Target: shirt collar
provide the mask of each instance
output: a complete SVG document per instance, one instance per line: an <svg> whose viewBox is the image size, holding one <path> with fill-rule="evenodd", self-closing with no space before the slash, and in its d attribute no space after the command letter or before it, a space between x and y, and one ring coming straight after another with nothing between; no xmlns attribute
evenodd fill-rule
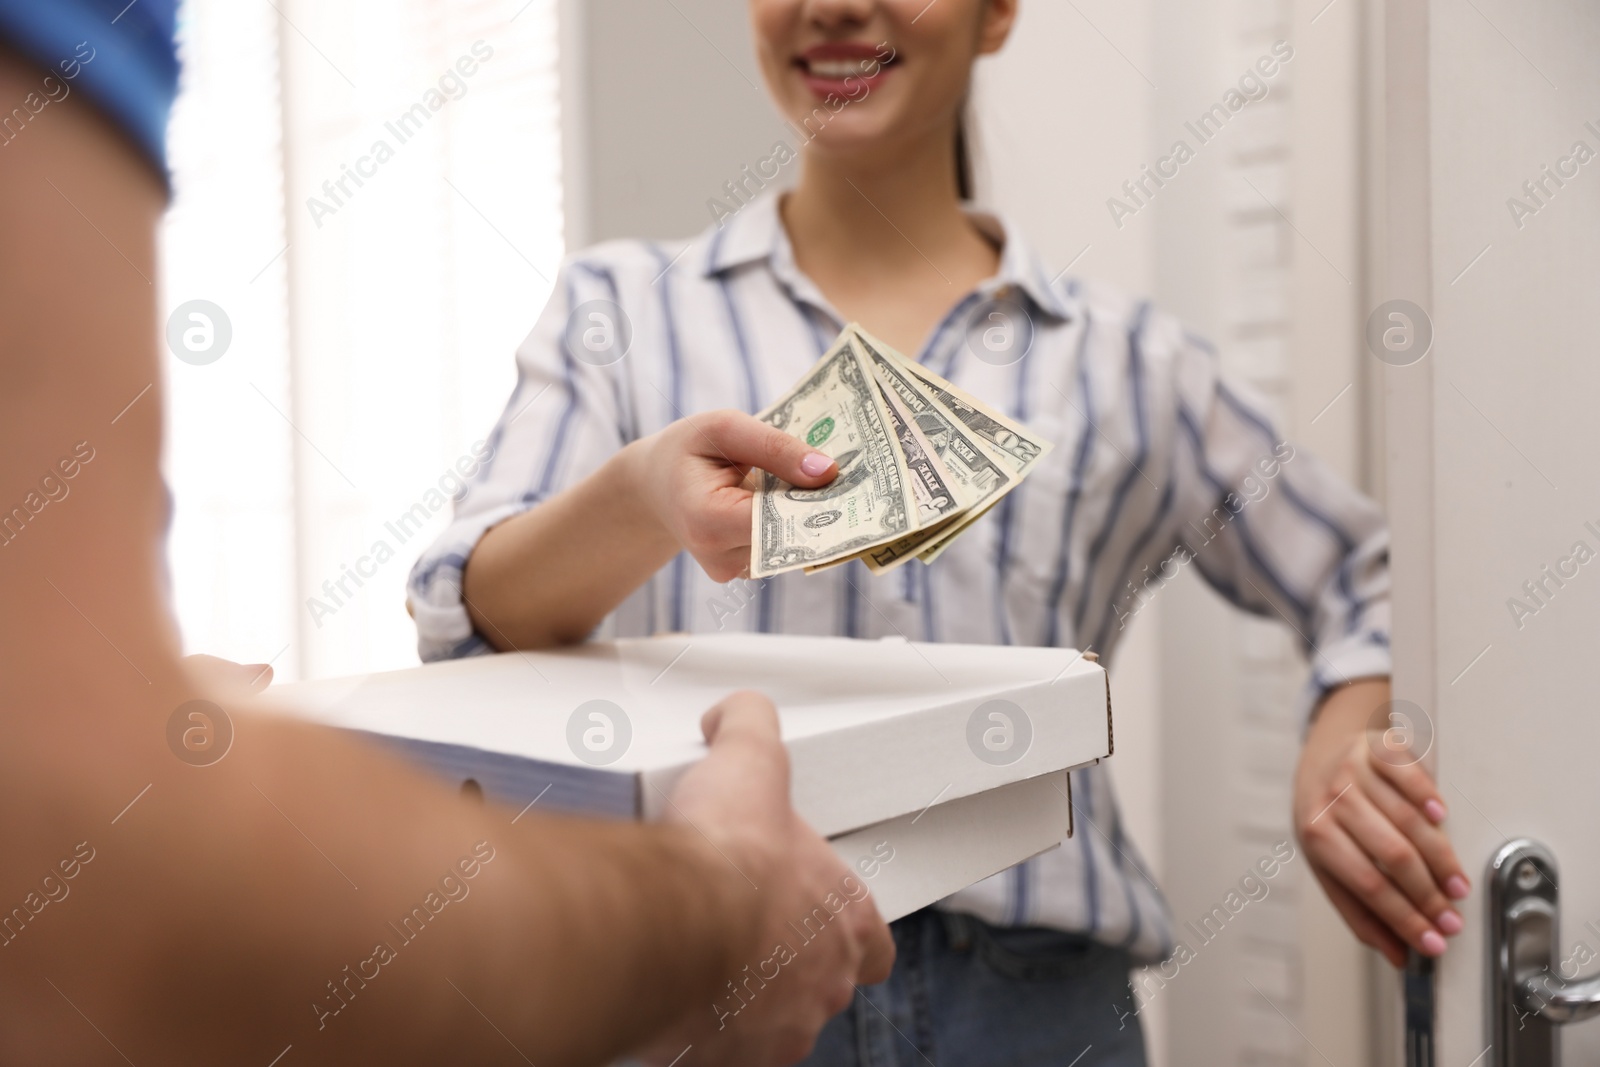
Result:
<svg viewBox="0 0 1600 1067"><path fill-rule="evenodd" d="M769 267L790 288L826 307L820 293L794 264L792 247L781 219L778 192L768 192L744 205L736 214L708 231L701 274L710 278L750 263L767 261ZM1069 300L1056 291L1042 261L1020 233L1002 217L968 205L964 208L978 229L1001 246L1001 260L996 274L979 287L986 296L1004 295L1012 290L1022 290L1036 308L1048 316L1067 321L1075 317Z"/></svg>

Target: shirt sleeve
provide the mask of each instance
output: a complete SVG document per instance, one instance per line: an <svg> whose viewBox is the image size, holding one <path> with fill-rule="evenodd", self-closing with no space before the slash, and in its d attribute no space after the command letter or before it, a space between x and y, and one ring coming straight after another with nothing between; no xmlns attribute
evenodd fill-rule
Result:
<svg viewBox="0 0 1600 1067"><path fill-rule="evenodd" d="M178 87L179 66L175 37L177 0L146 0L137 4L119 0L0 0L0 43L8 44L40 67L38 88L19 101L7 101L4 106L15 110L0 113L0 148L16 138L50 103L66 101L75 89L81 89L167 180L165 140L168 119Z"/></svg>
<svg viewBox="0 0 1600 1067"><path fill-rule="evenodd" d="M632 337L609 272L569 260L560 270L550 299L516 356L519 380L485 446L486 458L454 506L453 521L414 565L408 580L408 607L418 629L418 653L424 662L492 652L492 646L473 628L463 596L462 577L471 554L488 529L531 508L591 473L635 435L618 365Z"/></svg>
<svg viewBox="0 0 1600 1067"><path fill-rule="evenodd" d="M1389 540L1386 522L1376 503L1349 485L1316 457L1286 440L1266 413L1266 404L1245 385L1228 381L1220 373L1215 355L1205 343L1190 337L1177 359L1179 428L1180 544L1209 583L1234 604L1255 614L1282 619L1296 632L1313 669L1301 710L1306 717L1328 691L1350 680L1391 674Z"/></svg>

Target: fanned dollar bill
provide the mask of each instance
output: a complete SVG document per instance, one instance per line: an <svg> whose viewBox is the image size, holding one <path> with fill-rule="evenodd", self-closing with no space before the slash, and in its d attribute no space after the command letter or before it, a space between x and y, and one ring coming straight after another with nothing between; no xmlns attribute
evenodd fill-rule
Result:
<svg viewBox="0 0 1600 1067"><path fill-rule="evenodd" d="M1017 475L1026 475L1054 446L1039 438L1026 427L990 407L925 367L896 353L858 326L852 325L849 329L869 348L890 353L902 368L922 383L930 393L966 427L1004 457Z"/></svg>
<svg viewBox="0 0 1600 1067"><path fill-rule="evenodd" d="M988 454L999 459L1015 475L1015 481L972 508L957 521L931 538L925 538L918 557L929 564L970 526L982 518L1010 488L1021 481L1053 447L1021 424L992 408L918 363L899 356L900 367L925 386L929 393L969 431L988 446ZM869 350L883 345L857 325L852 330Z"/></svg>
<svg viewBox="0 0 1600 1067"><path fill-rule="evenodd" d="M885 390L881 379L878 383L895 437L906 459L911 490L917 506L918 529L913 533L865 550L859 555L805 568L808 573L829 569L859 558L875 573L882 573L914 558L921 547L929 544L933 534L949 528L981 495L968 479L954 477L912 417L895 395Z"/></svg>
<svg viewBox="0 0 1600 1067"><path fill-rule="evenodd" d="M889 395L907 410L940 463L969 504L960 510L963 515L982 510L1020 482L1020 475L1007 472L1007 457L997 454L980 439L911 372L907 361L880 348L881 344L857 331L854 337ZM919 554L962 526L959 518L922 529L863 555L863 561L877 574Z"/></svg>
<svg viewBox="0 0 1600 1067"><path fill-rule="evenodd" d="M845 334L785 396L758 417L798 437L835 460L839 469L832 483L817 489L802 489L761 471L753 506L751 576L758 578L851 556L917 529L918 517L904 454L899 450L877 382Z"/></svg>
<svg viewBox="0 0 1600 1067"><path fill-rule="evenodd" d="M1030 430L850 324L822 359L781 399L759 417L835 458L841 468L833 484L814 490L802 490L762 471L757 482L753 512L751 577L763 577L802 567L810 574L859 558L876 574L915 558L929 563L1026 476L1052 446Z"/></svg>

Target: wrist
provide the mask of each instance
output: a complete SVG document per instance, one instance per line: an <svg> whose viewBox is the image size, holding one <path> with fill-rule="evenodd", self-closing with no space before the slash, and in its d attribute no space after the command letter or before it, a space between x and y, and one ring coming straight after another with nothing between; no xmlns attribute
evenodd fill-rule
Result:
<svg viewBox="0 0 1600 1067"><path fill-rule="evenodd" d="M610 475L606 492L609 504L623 509L625 523L633 527L635 541L654 546L666 557L676 554L681 546L665 521L654 492L658 480L648 468L654 435L628 443L607 461L606 468Z"/></svg>
<svg viewBox="0 0 1600 1067"><path fill-rule="evenodd" d="M719 975L735 973L751 959L757 947L763 923L760 892L755 887L770 886L777 876L767 851L756 843L725 834L717 842L704 833L689 827L682 827L679 832L685 848L693 857L695 884L703 889L710 926L718 933Z"/></svg>
<svg viewBox="0 0 1600 1067"><path fill-rule="evenodd" d="M1295 788L1297 792L1305 791L1313 799L1319 787L1332 775L1349 749L1367 731L1375 713L1390 699L1390 685L1387 676L1353 680L1328 691L1313 713L1296 769Z"/></svg>
<svg viewBox="0 0 1600 1067"><path fill-rule="evenodd" d="M1390 698L1390 681L1388 677L1378 676L1351 680L1328 690L1312 712L1308 735L1319 732L1335 732L1346 735L1364 730L1368 722Z"/></svg>

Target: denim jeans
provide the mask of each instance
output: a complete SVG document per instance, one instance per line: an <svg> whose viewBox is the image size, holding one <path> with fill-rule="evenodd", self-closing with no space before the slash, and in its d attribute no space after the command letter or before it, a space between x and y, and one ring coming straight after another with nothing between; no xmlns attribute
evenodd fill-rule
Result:
<svg viewBox="0 0 1600 1067"><path fill-rule="evenodd" d="M1130 961L1126 953L1076 935L1040 928L995 928L974 918L924 909L892 924L898 955L892 975L885 983L860 988L852 1005L826 1025L805 1067L1104 1067L1144 1067L1144 1044L1129 982Z"/></svg>

